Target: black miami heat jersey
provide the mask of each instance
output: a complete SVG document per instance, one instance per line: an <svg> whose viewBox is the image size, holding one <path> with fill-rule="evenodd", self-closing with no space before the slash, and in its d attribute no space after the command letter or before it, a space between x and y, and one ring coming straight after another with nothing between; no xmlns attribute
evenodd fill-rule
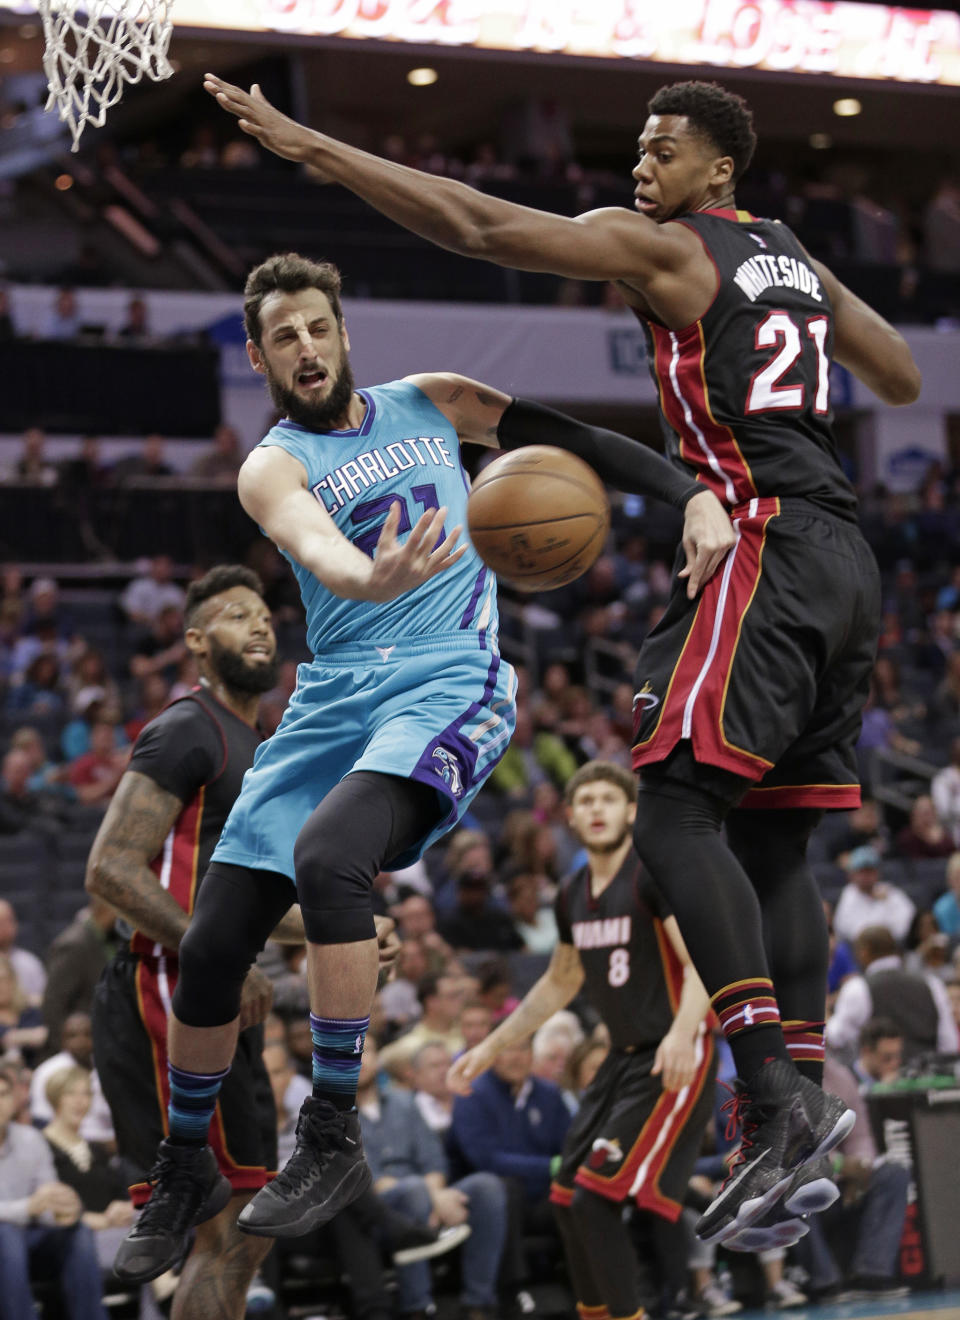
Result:
<svg viewBox="0 0 960 1320"><path fill-rule="evenodd" d="M583 867L562 882L554 905L561 942L576 946L584 969L586 996L609 1029L613 1049L656 1047L672 1025L682 988L684 970L663 928L663 922L671 913L661 893L644 874L638 857L631 851L614 879L599 897L592 896L589 867Z"/></svg>
<svg viewBox="0 0 960 1320"><path fill-rule="evenodd" d="M193 913L198 888L228 815L238 795L245 772L252 764L255 751L262 739L259 731L218 701L206 687L198 686L183 698L171 704L143 729L134 747L128 769L145 775L185 803L152 866L161 884L188 915ZM136 931L130 945L132 953L158 957L164 953L173 958L177 956Z"/></svg>
<svg viewBox="0 0 960 1320"><path fill-rule="evenodd" d="M833 344L833 315L830 299L802 246L787 226L777 221L756 218L744 211L719 209L688 214L679 221L696 233L717 270L718 286L712 303L700 320L676 332L636 312L646 334L650 367L657 388L668 457L693 472L731 509L759 497L801 497L847 519L855 518L856 498L840 464L832 432L829 371Z"/></svg>

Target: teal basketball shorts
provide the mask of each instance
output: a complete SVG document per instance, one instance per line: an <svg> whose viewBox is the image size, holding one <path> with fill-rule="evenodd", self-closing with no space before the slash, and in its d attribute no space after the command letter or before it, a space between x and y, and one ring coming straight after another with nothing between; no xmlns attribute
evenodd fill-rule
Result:
<svg viewBox="0 0 960 1320"><path fill-rule="evenodd" d="M321 657L299 666L297 686L276 733L259 747L214 852L212 860L279 872L294 879L293 844L313 810L336 784L353 771L368 770L412 779L435 788L448 808L433 830L404 855L388 860L394 869L410 864L457 823L505 751L515 724L516 673L495 651L481 649L475 634L469 647L463 638L441 635L384 646L361 644L332 648Z"/></svg>

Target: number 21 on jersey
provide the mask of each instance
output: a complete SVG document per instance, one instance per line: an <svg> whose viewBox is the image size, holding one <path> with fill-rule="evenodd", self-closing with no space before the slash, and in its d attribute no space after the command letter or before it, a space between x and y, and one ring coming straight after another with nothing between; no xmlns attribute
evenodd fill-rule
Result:
<svg viewBox="0 0 960 1320"><path fill-rule="evenodd" d="M785 311L772 311L756 326L754 347L758 350L776 348L776 353L754 375L749 385L745 409L747 415L782 410L800 410L807 404L805 382L784 383L784 378L797 364L806 349L816 354L816 386L813 406L815 413L826 414L829 410L829 362L826 351L829 322L826 316L808 317L802 330L793 317Z"/></svg>

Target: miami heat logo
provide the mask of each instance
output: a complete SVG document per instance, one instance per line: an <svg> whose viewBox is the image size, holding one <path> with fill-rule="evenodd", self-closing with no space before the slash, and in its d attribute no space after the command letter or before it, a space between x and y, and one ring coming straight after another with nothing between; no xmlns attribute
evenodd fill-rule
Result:
<svg viewBox="0 0 960 1320"><path fill-rule="evenodd" d="M463 794L463 782L459 763L456 757L445 748L437 746L432 753L433 769L448 786L453 796L458 799Z"/></svg>
<svg viewBox="0 0 960 1320"><path fill-rule="evenodd" d="M634 717L637 718L639 712L655 708L659 704L660 698L652 692L650 684L648 680L639 691L634 694L633 703L633 709Z"/></svg>
<svg viewBox="0 0 960 1320"><path fill-rule="evenodd" d="M596 1139L593 1143L587 1161L588 1167L595 1171L600 1171L606 1163L619 1164L624 1157L618 1140L609 1141L602 1137Z"/></svg>

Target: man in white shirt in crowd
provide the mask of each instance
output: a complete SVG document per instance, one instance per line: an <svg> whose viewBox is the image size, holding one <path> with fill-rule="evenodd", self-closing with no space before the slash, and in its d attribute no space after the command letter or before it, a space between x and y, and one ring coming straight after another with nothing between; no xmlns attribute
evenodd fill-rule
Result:
<svg viewBox="0 0 960 1320"><path fill-rule="evenodd" d="M853 849L847 861L849 880L842 891L834 913L834 929L837 939L852 943L866 926L883 926L890 930L898 944L902 944L906 937L915 912L915 906L909 897L897 886L880 880L880 856L869 844Z"/></svg>
<svg viewBox="0 0 960 1320"><path fill-rule="evenodd" d="M853 952L863 974L848 977L841 985L832 1014L826 1024L825 1038L828 1047L852 1063L863 1028L872 1017L881 1016L892 1020L903 1039L903 1058L906 1063L926 1053L955 1053L958 1049L958 1034L946 988L938 978L905 971L893 934L884 926L868 926L854 939Z"/></svg>
<svg viewBox="0 0 960 1320"><path fill-rule="evenodd" d="M451 1124L454 1097L447 1087L446 1078L453 1058L442 1041L431 1041L421 1046L411 1060L411 1081L418 1110L429 1128L438 1133L445 1133Z"/></svg>

